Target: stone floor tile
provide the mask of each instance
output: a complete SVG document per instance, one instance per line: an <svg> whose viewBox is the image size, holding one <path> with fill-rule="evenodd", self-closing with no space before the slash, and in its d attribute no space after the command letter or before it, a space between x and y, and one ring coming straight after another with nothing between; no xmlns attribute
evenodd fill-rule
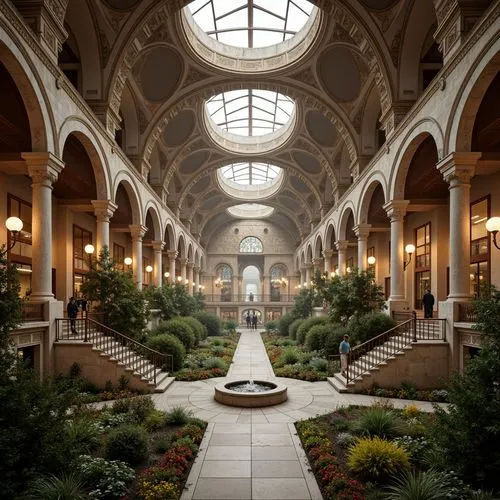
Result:
<svg viewBox="0 0 500 500"><path fill-rule="evenodd" d="M257 460L265 460L270 461L279 460L281 461L296 460L298 459L297 454L293 446L275 446L271 447L263 446L251 446L252 457L252 461Z"/></svg>
<svg viewBox="0 0 500 500"><path fill-rule="evenodd" d="M292 461L294 460L282 461L278 460L274 461L264 460L266 461L252 461L252 478L302 478L304 477L301 465L298 460Z"/></svg>
<svg viewBox="0 0 500 500"><path fill-rule="evenodd" d="M205 460L251 460L251 456L252 454L251 450L251 446L215 446L209 445L206 452Z"/></svg>
<svg viewBox="0 0 500 500"><path fill-rule="evenodd" d="M251 433L251 424L241 424L237 423L233 424L220 423L216 423L214 427L213 434L247 434Z"/></svg>
<svg viewBox="0 0 500 500"><path fill-rule="evenodd" d="M292 478L287 479L279 478L252 478L252 499L257 500L310 500L311 497L306 483L304 479Z"/></svg>
<svg viewBox="0 0 500 500"><path fill-rule="evenodd" d="M283 434L257 434L253 431L251 441L252 446L292 446L293 444L292 440L289 433Z"/></svg>
<svg viewBox="0 0 500 500"><path fill-rule="evenodd" d="M287 424L283 423L284 424L252 424L252 433L257 434L281 434L288 433L289 428Z"/></svg>
<svg viewBox="0 0 500 500"><path fill-rule="evenodd" d="M200 478L250 478L252 475L251 461L237 461L233 460L229 461L225 461L205 460L201 469ZM263 477L269 477L268 475Z"/></svg>
<svg viewBox="0 0 500 500"><path fill-rule="evenodd" d="M228 478L224 479L216 478L199 478L193 497L194 500L251 500L252 496L251 478Z"/></svg>
<svg viewBox="0 0 500 500"><path fill-rule="evenodd" d="M251 434L212 434L212 437L210 441L210 446L247 446L251 445Z"/></svg>

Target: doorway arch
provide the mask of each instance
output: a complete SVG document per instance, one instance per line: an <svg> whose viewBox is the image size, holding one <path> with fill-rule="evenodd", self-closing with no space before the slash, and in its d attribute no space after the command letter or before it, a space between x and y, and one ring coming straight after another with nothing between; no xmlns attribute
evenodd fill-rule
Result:
<svg viewBox="0 0 500 500"><path fill-rule="evenodd" d="M253 302L261 300L261 275L260 271L258 267L254 265L249 265L244 268L242 275L243 278L242 287L244 299L245 302Z"/></svg>

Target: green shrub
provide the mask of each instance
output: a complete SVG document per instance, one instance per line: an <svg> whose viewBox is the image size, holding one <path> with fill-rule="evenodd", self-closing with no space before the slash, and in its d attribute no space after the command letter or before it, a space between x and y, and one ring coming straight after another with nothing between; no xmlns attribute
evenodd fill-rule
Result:
<svg viewBox="0 0 500 500"><path fill-rule="evenodd" d="M440 500L448 497L448 487L443 481L443 475L435 471L431 470L423 473L418 473L407 471L400 477L395 478L394 484L387 487L387 500Z"/></svg>
<svg viewBox="0 0 500 500"><path fill-rule="evenodd" d="M163 454L169 450L171 446L171 440L164 437L162 438L160 437L153 442L153 448L155 453L159 454Z"/></svg>
<svg viewBox="0 0 500 500"><path fill-rule="evenodd" d="M218 356L219 356L223 354L225 350L224 346L220 345L212 345L211 349L212 353Z"/></svg>
<svg viewBox="0 0 500 500"><path fill-rule="evenodd" d="M166 422L166 416L165 412L155 409L147 416L143 423L144 427L149 431L156 431L161 429L165 426Z"/></svg>
<svg viewBox="0 0 500 500"><path fill-rule="evenodd" d="M327 372L328 370L328 362L326 359L322 358L313 358L309 361L309 365L319 372Z"/></svg>
<svg viewBox="0 0 500 500"><path fill-rule="evenodd" d="M187 351L188 351L194 347L196 340L196 336L193 330L189 324L183 320L179 318L173 318L163 323L160 327L164 333L168 334L173 335L179 339L182 343Z"/></svg>
<svg viewBox="0 0 500 500"><path fill-rule="evenodd" d="M98 422L90 418L78 418L68 422L65 428L65 433L69 442L68 444L71 450L77 455L89 453L89 452L97 447L99 443L99 439L101 432Z"/></svg>
<svg viewBox="0 0 500 500"><path fill-rule="evenodd" d="M392 442L381 439L378 436L373 438L361 438L349 449L347 463L350 469L361 477L364 481L373 481L379 483L386 483L391 477L409 469L409 460L406 451Z"/></svg>
<svg viewBox="0 0 500 500"><path fill-rule="evenodd" d="M131 415L131 421L139 424L143 423L152 412L155 411L155 406L153 401L150 396L140 396L138 397L130 398L129 410L128 411Z"/></svg>
<svg viewBox="0 0 500 500"><path fill-rule="evenodd" d="M278 326L278 330L280 335L283 336L288 336L289 334L289 329L290 325L294 322L294 316L290 313L286 313L279 319Z"/></svg>
<svg viewBox="0 0 500 500"><path fill-rule="evenodd" d="M232 333L236 331L237 325L236 321L232 319L227 319L229 320L224 321L223 326L224 330L229 331L227 332Z"/></svg>
<svg viewBox="0 0 500 500"><path fill-rule="evenodd" d="M171 410L167 412L166 417L167 424L184 425L190 422L192 416L192 412L180 406L174 406Z"/></svg>
<svg viewBox="0 0 500 500"><path fill-rule="evenodd" d="M270 320L265 323L265 328L266 332L273 332L277 330L278 328L278 321L272 320Z"/></svg>
<svg viewBox="0 0 500 500"><path fill-rule="evenodd" d="M290 337L292 340L296 340L297 335L297 331L300 326L305 320L303 318L300 318L296 319L290 324L288 332Z"/></svg>
<svg viewBox="0 0 500 500"><path fill-rule="evenodd" d="M225 362L219 357L212 357L207 359L203 362L203 366L207 369L220 368L218 369L226 370L227 366Z"/></svg>
<svg viewBox="0 0 500 500"><path fill-rule="evenodd" d="M331 323L328 316L318 316L316 317L311 317L304 320L297 330L296 339L299 344L304 344L307 334L312 327L318 325L323 325Z"/></svg>
<svg viewBox="0 0 500 500"><path fill-rule="evenodd" d="M135 476L135 471L122 461L112 461L101 458L96 458L86 455L82 455L79 459L77 467L80 474L89 491L88 498L95 499L120 499L124 497L128 488L128 484L134 480Z"/></svg>
<svg viewBox="0 0 500 500"><path fill-rule="evenodd" d="M164 354L171 354L173 357L173 370L176 371L182 368L186 352L185 348L181 341L175 336L167 334L161 334L152 337L148 337L146 344L149 347Z"/></svg>
<svg viewBox="0 0 500 500"><path fill-rule="evenodd" d="M331 329L329 333L325 339L324 352L328 355L339 355L339 345L342 340L344 335L349 335L349 328L336 324L331 327Z"/></svg>
<svg viewBox="0 0 500 500"><path fill-rule="evenodd" d="M38 499L49 500L84 500L88 498L84 490L84 485L81 479L76 474L73 473L59 477L53 476L43 477L36 480L30 489L28 495L24 498L36 500Z"/></svg>
<svg viewBox="0 0 500 500"><path fill-rule="evenodd" d="M370 407L363 411L356 423L355 429L360 434L364 436L375 437L390 439L402 435L403 431L403 422L393 411L380 407Z"/></svg>
<svg viewBox="0 0 500 500"><path fill-rule="evenodd" d="M305 348L309 351L318 351L323 349L325 344L326 337L330 334L332 326L331 324L317 324L310 328L306 335L305 342Z"/></svg>
<svg viewBox="0 0 500 500"><path fill-rule="evenodd" d="M204 311L200 311L193 316L199 321L206 327L208 336L217 336L221 335L221 323L219 318L215 316Z"/></svg>
<svg viewBox="0 0 500 500"><path fill-rule="evenodd" d="M350 332L351 344L357 343L358 344L363 343L387 331L396 326L396 322L387 314L380 312L372 312L359 317L355 315L349 322L347 326Z"/></svg>
<svg viewBox="0 0 500 500"><path fill-rule="evenodd" d="M298 348L290 347L284 350L280 360L281 361L283 365L293 365L301 361L301 353L296 349Z"/></svg>
<svg viewBox="0 0 500 500"><path fill-rule="evenodd" d="M145 461L148 457L148 434L143 428L132 425L125 425L111 430L106 440L105 447L105 457L112 460L122 460L133 466L135 466Z"/></svg>
<svg viewBox="0 0 500 500"><path fill-rule="evenodd" d="M191 316L185 316L178 318L189 325L193 331L196 339L195 343L195 347L200 342L206 338L206 330L201 322L195 318Z"/></svg>

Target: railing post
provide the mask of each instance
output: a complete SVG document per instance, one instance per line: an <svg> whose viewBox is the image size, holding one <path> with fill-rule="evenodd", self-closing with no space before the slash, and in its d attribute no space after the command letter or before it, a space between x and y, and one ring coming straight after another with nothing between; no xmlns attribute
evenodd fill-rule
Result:
<svg viewBox="0 0 500 500"><path fill-rule="evenodd" d="M416 312L414 311L412 311L412 318L413 336L413 342L417 343L417 325Z"/></svg>
<svg viewBox="0 0 500 500"><path fill-rule="evenodd" d="M88 315L84 320L84 342L88 342Z"/></svg>

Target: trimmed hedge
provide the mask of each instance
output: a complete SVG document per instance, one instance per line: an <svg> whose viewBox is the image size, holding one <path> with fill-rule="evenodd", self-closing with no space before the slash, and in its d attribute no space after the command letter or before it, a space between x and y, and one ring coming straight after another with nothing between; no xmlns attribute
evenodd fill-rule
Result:
<svg viewBox="0 0 500 500"><path fill-rule="evenodd" d="M289 329L290 325L294 322L294 318L291 313L287 313L281 317L278 324L278 330L280 335L284 336L288 336L289 334Z"/></svg>
<svg viewBox="0 0 500 500"><path fill-rule="evenodd" d="M190 316L184 316L179 318L181 320L185 322L190 325L195 334L196 338L195 346L201 341L205 339L207 335L206 330L202 323L194 317Z"/></svg>
<svg viewBox="0 0 500 500"><path fill-rule="evenodd" d="M332 329L332 324L319 324L314 326L310 328L306 335L305 346L308 351L318 351L323 349L325 345L325 341L327 337L330 333Z"/></svg>
<svg viewBox="0 0 500 500"><path fill-rule="evenodd" d="M190 325L186 322L179 318L173 318L164 323L160 327L165 333L173 335L177 337L182 343L188 352L195 344L196 340L196 336L193 330Z"/></svg>
<svg viewBox="0 0 500 500"><path fill-rule="evenodd" d="M339 347L340 343L343 339L343 335L349 335L349 330L348 328L338 324L331 325L330 331L325 340L324 351L326 355L339 355Z"/></svg>
<svg viewBox="0 0 500 500"><path fill-rule="evenodd" d="M350 320L347 326L350 332L351 340L350 338L351 344L355 343L359 344L367 341L387 331L396 326L396 322L387 314L379 312L372 312L357 318L355 317Z"/></svg>
<svg viewBox="0 0 500 500"><path fill-rule="evenodd" d="M321 325L330 324L330 320L328 316L318 316L316 317L310 317L304 320L297 330L296 339L299 344L304 344L306 336L309 331L313 326L317 325Z"/></svg>
<svg viewBox="0 0 500 500"><path fill-rule="evenodd" d="M300 326L300 325L306 320L302 318L298 318L291 323L289 327L289 333L288 331L291 340L296 340L297 332L297 331Z"/></svg>
<svg viewBox="0 0 500 500"><path fill-rule="evenodd" d="M111 430L106 440L105 447L105 456L107 459L124 461L133 466L136 466L147 460L149 453L148 444L149 440L148 435L145 429L141 427L132 425L124 425L112 430Z"/></svg>
<svg viewBox="0 0 500 500"><path fill-rule="evenodd" d="M176 371L182 368L186 352L185 348L181 341L175 336L168 334L158 334L150 337L146 341L146 346L151 348L164 354L171 354L173 357L173 370Z"/></svg>
<svg viewBox="0 0 500 500"><path fill-rule="evenodd" d="M206 327L208 336L221 336L221 323L219 318L215 316L204 311L200 311L193 316L199 321Z"/></svg>

